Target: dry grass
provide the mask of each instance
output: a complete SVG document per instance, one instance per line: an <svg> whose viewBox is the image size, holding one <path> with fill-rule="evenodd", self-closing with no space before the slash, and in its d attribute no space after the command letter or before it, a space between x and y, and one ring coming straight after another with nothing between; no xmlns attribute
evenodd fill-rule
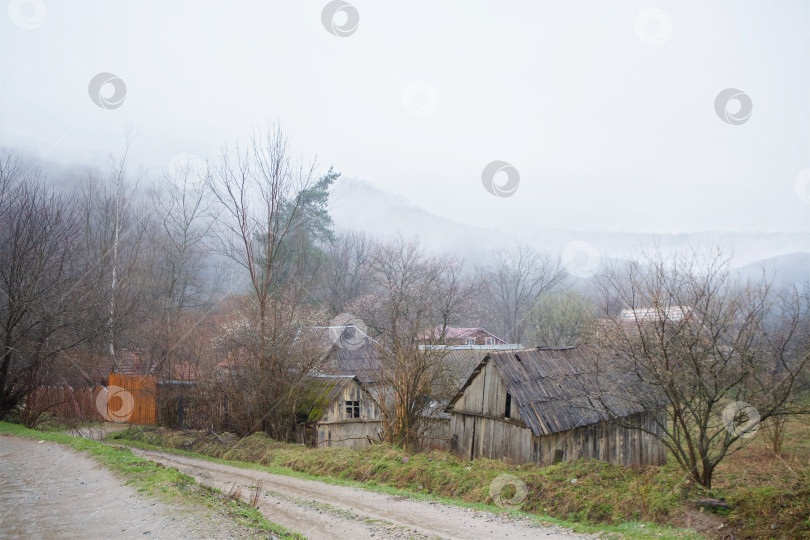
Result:
<svg viewBox="0 0 810 540"><path fill-rule="evenodd" d="M259 508L260 499L262 491L263 484L261 480L257 480L257 485L252 487L251 495L249 501L249 505L254 508Z"/></svg>

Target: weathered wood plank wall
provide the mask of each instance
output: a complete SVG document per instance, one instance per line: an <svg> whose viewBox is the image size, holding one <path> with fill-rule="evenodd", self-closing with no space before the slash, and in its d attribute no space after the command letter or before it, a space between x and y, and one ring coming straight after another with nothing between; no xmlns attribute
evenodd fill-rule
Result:
<svg viewBox="0 0 810 540"><path fill-rule="evenodd" d="M360 386L354 381L345 387L340 396L332 401L316 424L318 447L338 447L358 449L368 446L370 440L377 440L382 426L379 407ZM359 418L350 418L346 406L346 401L359 402L360 412Z"/></svg>

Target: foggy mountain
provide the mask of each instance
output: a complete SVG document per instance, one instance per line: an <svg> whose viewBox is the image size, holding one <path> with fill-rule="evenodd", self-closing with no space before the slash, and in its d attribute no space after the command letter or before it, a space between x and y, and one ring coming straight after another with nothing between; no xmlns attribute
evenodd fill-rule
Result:
<svg viewBox="0 0 810 540"><path fill-rule="evenodd" d="M774 286L778 288L786 285L801 284L810 281L810 253L804 252L800 253L794 253L773 257L743 266L737 270L739 276L743 279L757 280L761 278L764 272L766 278L772 281Z"/></svg>
<svg viewBox="0 0 810 540"><path fill-rule="evenodd" d="M640 249L657 245L666 252L710 245L718 245L734 252L734 265L745 276L758 276L763 267L779 281L807 280L810 269L810 239L806 233L738 232L709 232L668 234L664 235L639 232L602 232L544 228L528 223L519 228L491 220L486 214L474 217L480 225L459 223L427 211L404 198L380 189L366 181L342 177L334 186L330 206L336 229L360 230L384 239L401 235L407 238L416 237L429 250L451 252L464 259L467 265L482 264L497 249L525 243L541 250L564 253L567 246L589 244L600 259L617 258L631 258ZM542 205L538 205L538 212L542 212Z"/></svg>

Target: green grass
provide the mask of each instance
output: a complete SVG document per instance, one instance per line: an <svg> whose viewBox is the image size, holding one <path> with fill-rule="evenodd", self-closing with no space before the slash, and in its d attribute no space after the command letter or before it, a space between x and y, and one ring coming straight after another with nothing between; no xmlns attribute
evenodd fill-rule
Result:
<svg viewBox="0 0 810 540"><path fill-rule="evenodd" d="M529 497L521 510L508 513L568 528L581 533L604 532L603 536L630 538L704 538L693 531L644 520L644 516L631 512L620 516L626 496L618 493L629 485L626 476L634 471L598 462L561 464L543 469L532 466L510 467L496 460L462 461L447 453L411 454L380 444L361 451L341 449L309 449L299 445L279 443L259 433L224 446L212 438L206 442L192 444L195 434L135 428L107 437L142 448L166 451L230 465L330 483L368 489L389 494L458 505L475 509L503 513L508 511L493 505L489 499L489 485L496 476L505 472L519 476L529 487ZM669 507L676 508L682 495L677 489L668 493L648 493L649 508L656 511ZM406 454L410 459L408 463L401 463ZM577 484L571 484L571 478L578 478ZM197 452L182 449L193 447Z"/></svg>
<svg viewBox="0 0 810 540"><path fill-rule="evenodd" d="M256 509L240 501L233 501L217 490L198 484L192 478L180 473L177 469L164 467L151 461L136 456L127 448L117 447L87 439L79 438L57 433L32 430L19 425L0 422L0 433L49 441L59 443L88 454L122 478L126 483L145 495L158 498L169 503L180 502L186 504L201 505L209 509L221 512L233 519L238 524L256 530L274 534L282 538L297 539L304 539L304 537L268 520Z"/></svg>
<svg viewBox="0 0 810 540"><path fill-rule="evenodd" d="M88 427L95 427L104 425L104 422L87 421L75 419L70 419L64 418L49 412L41 414L37 419L35 428L37 431L50 432L65 432L72 429ZM9 412L4 420L9 423L24 425L22 414L17 408Z"/></svg>

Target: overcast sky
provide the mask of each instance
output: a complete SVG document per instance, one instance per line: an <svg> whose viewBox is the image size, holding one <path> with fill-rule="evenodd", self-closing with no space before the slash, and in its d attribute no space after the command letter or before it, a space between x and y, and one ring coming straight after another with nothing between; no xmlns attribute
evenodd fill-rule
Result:
<svg viewBox="0 0 810 540"><path fill-rule="evenodd" d="M810 232L810 158L810 1L715 2L425 1L400 2L355 0L324 22L324 9L341 7L324 1L188 1L32 2L3 0L0 30L0 145L16 147L58 164L101 165L110 152L121 152L127 125L136 127L131 161L159 171L182 152L212 158L222 144L245 139L253 126L278 118L304 156L317 156L320 163L399 195L428 210L460 222L485 225L530 223L586 231L680 232L701 230ZM482 184L482 172L493 160L510 164L519 176L517 191L505 198L490 194ZM94 103L88 88L98 73L113 73L127 86L117 97L111 84L99 90L111 109ZM717 107L718 94L736 88L743 95ZM507 179L503 172L494 179L497 188Z"/></svg>

